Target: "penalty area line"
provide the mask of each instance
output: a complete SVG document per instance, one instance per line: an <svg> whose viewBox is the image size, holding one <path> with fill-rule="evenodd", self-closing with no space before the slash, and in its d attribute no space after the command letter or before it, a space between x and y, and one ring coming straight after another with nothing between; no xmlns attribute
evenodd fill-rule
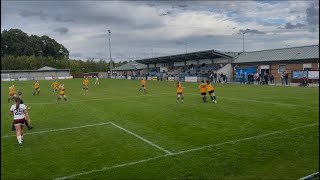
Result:
<svg viewBox="0 0 320 180"><path fill-rule="evenodd" d="M158 156L141 160L122 164L114 165L116 166L103 167L103 168L79 173L61 177L57 178L53 178L53 180L61 180L68 179L82 175L85 175L93 173L98 172L109 170L117 168L129 166L142 163L147 162L166 157L174 156L188 153L192 152L199 151L213 147L216 147L228 144L236 144L240 142L248 141L261 138L270 136L287 132L313 126L318 125L320 125L316 123L312 123L314 124L310 124L293 128L280 131L274 131L270 133L253 136L245 138L238 139L224 142L222 143L214 144L191 149L177 152L175 153L167 154L160 156Z"/></svg>
<svg viewBox="0 0 320 180"><path fill-rule="evenodd" d="M51 132L55 132L69 130L77 129L82 128L90 127L95 126L99 126L103 125L110 124L110 122L105 122L105 123L89 124L90 125L79 126L67 128L56 129L44 131L35 132L27 133L23 134L26 135L41 134ZM7 135L5 136L0 137L2 138L6 138L15 136L17 135Z"/></svg>

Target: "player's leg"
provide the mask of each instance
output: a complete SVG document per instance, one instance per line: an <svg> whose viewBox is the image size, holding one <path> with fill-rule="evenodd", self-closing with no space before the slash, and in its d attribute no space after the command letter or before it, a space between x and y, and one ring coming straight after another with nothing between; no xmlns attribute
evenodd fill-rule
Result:
<svg viewBox="0 0 320 180"><path fill-rule="evenodd" d="M179 102L180 95L181 94L177 93L177 102Z"/></svg>
<svg viewBox="0 0 320 180"><path fill-rule="evenodd" d="M66 103L67 99L66 95L63 95L63 96Z"/></svg>
<svg viewBox="0 0 320 180"><path fill-rule="evenodd" d="M40 92L40 88L38 88L37 92L38 90L37 94L38 96Z"/></svg>
<svg viewBox="0 0 320 180"><path fill-rule="evenodd" d="M16 135L18 142L19 145L22 145L21 128L21 123L17 123L19 124L15 124L16 131Z"/></svg>
<svg viewBox="0 0 320 180"><path fill-rule="evenodd" d="M184 97L182 92L181 95L181 102L184 102Z"/></svg>
<svg viewBox="0 0 320 180"><path fill-rule="evenodd" d="M143 88L145 93L148 93L146 91L146 87L144 86Z"/></svg>
<svg viewBox="0 0 320 180"><path fill-rule="evenodd" d="M20 128L21 142L22 143L23 142L23 138L24 132L23 123Z"/></svg>
<svg viewBox="0 0 320 180"><path fill-rule="evenodd" d="M217 103L216 97L214 92L213 91L212 95L215 103Z"/></svg>
<svg viewBox="0 0 320 180"><path fill-rule="evenodd" d="M62 96L60 94L57 100L58 102L60 100Z"/></svg>

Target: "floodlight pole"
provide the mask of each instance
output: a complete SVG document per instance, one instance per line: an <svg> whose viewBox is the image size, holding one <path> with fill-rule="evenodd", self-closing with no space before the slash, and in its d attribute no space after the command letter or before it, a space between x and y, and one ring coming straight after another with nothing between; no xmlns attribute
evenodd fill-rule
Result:
<svg viewBox="0 0 320 180"><path fill-rule="evenodd" d="M245 32L242 32L243 36L243 53L245 51L244 46L244 36Z"/></svg>
<svg viewBox="0 0 320 180"><path fill-rule="evenodd" d="M110 71L111 75L110 78L112 78L112 74L113 76L112 71L112 64L111 51L110 38L111 30L108 30L109 36L109 47L110 61Z"/></svg>
<svg viewBox="0 0 320 180"><path fill-rule="evenodd" d="M186 41L184 44L186 47L186 55L187 53L188 43Z"/></svg>

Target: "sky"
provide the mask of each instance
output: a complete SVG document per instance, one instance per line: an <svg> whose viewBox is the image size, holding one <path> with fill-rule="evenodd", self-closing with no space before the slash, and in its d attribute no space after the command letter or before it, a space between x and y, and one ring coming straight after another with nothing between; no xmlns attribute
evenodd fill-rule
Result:
<svg viewBox="0 0 320 180"><path fill-rule="evenodd" d="M108 29L111 31L110 38L112 60L119 61L140 59L186 53L213 49L226 52L243 52L243 36L244 38L244 51L251 51L319 44L319 0L291 1L270 1L266 0L236 1L184 1L180 0L170 1L78 1L47 1L5 1L1 0L1 31L13 28L18 28L30 35L47 35L66 47L70 51L70 59L87 59L110 60L109 41Z"/></svg>

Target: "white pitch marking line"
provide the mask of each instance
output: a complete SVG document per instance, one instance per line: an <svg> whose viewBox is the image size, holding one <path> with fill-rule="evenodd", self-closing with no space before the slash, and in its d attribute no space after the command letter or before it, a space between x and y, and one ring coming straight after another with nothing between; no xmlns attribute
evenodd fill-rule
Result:
<svg viewBox="0 0 320 180"><path fill-rule="evenodd" d="M148 144L152 146L157 148L158 149L163 151L167 154L169 155L174 154L168 150L165 149L144 138L143 137L132 132L112 122L109 123L116 127L132 135Z"/></svg>
<svg viewBox="0 0 320 180"><path fill-rule="evenodd" d="M122 167L133 165L158 159L164 157L173 156L191 152L203 150L208 148L213 147L221 146L227 144L231 144L255 139L273 135L276 134L280 134L286 132L303 128L308 127L315 126L313 125L318 125L317 123L313 123L313 124L306 125L289 129L280 131L276 131L269 133L261 135L253 136L245 138L229 141L222 143L209 145L198 148L196 148L188 150L178 152L164 155L146 159L117 165L108 167L104 167L100 169L97 169L80 173L62 177L58 178L54 178L54 180L58 180L67 179L78 176L82 175L91 174L89 173L99 172L103 171L117 168Z"/></svg>
<svg viewBox="0 0 320 180"><path fill-rule="evenodd" d="M319 172L318 172L311 174L307 176L303 177L297 180L310 180L311 179L319 176Z"/></svg>
<svg viewBox="0 0 320 180"><path fill-rule="evenodd" d="M59 131L70 130L82 128L88 127L97 126L108 124L110 124L110 122L104 122L106 123L101 123L88 125L73 127L68 128L56 129L44 131L34 132L28 133L23 134L25 135L40 134L51 132L55 132ZM15 136L17 135L7 135L5 136L0 137L2 138L6 138Z"/></svg>
<svg viewBox="0 0 320 180"><path fill-rule="evenodd" d="M255 102L259 103L272 104L276 105L289 106L303 107L308 108L314 109L318 109L318 107L307 106L294 104L281 103L266 101L262 101L254 100L246 99L234 98L230 97L218 96L218 98L223 98L233 100L240 101ZM198 94L190 93L184 93L187 95L193 95L198 96ZM170 94L168 93L161 93L164 94Z"/></svg>

